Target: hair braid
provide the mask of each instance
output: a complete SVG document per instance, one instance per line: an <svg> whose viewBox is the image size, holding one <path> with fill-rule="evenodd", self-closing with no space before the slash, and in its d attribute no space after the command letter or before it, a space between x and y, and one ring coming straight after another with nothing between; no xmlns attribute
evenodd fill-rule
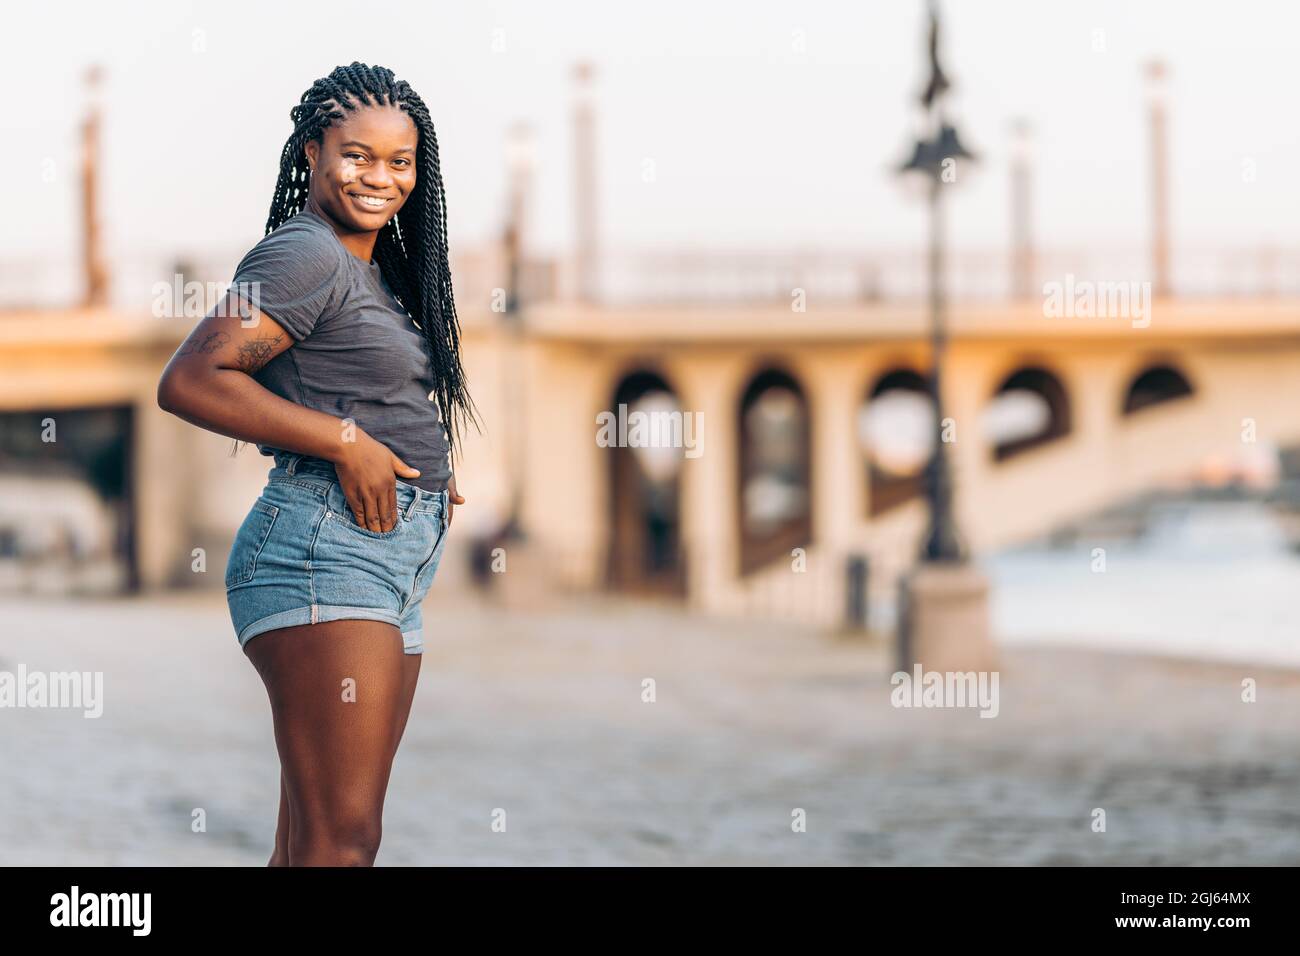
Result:
<svg viewBox="0 0 1300 956"><path fill-rule="evenodd" d="M353 62L315 81L289 113L295 126L281 153L280 171L266 224L267 235L304 209L311 176L304 148L307 142L320 140L325 129L355 109L371 106L398 106L410 116L419 134L416 161L416 185L402 210L382 227L376 240L374 258L391 290L422 331L436 381L435 394L452 453L457 454L466 421L479 425L477 410L468 392L460 355L460 329L450 271L446 196L441 174L436 132L425 103L405 80L397 80L390 69Z"/></svg>

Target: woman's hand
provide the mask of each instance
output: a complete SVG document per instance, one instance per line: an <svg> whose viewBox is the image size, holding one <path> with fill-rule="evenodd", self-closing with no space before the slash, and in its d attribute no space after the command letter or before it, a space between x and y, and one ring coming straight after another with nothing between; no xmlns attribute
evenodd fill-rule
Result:
<svg viewBox="0 0 1300 956"><path fill-rule="evenodd" d="M349 443L334 461L340 484L358 525L375 532L388 532L395 526L398 512L396 498L396 476L406 479L419 477L420 472L402 461L384 445L358 428L356 432L357 440Z"/></svg>
<svg viewBox="0 0 1300 956"><path fill-rule="evenodd" d="M447 522L449 528L455 510L454 506L465 503L465 499L458 494L456 487L455 477L453 473L448 482L449 500Z"/></svg>

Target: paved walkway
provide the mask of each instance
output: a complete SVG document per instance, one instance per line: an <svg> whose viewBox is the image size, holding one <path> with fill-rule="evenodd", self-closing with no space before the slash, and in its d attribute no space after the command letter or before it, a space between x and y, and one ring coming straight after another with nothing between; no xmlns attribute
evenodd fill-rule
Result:
<svg viewBox="0 0 1300 956"><path fill-rule="evenodd" d="M465 603L439 610L447 632L436 634L426 606L426 654L414 711L390 783L381 864L1300 864L1300 674L1018 646L1004 651L999 717L981 720L974 710L897 710L890 705L889 663L880 649L776 625L719 623L662 608L600 601L525 613ZM0 796L0 864L263 864L271 848L279 777L265 692L229 630L221 594L84 603L8 600L1 606L0 669L105 671L105 716L89 721L73 710L0 710L0 746L8 772ZM1239 700L1244 677L1258 680L1258 703ZM206 810L207 833L190 833L191 812ZM1092 809L1106 809L1107 833L1092 832ZM657 702L641 702L641 681L656 680ZM505 834L490 829L495 807L508 812ZM790 830L794 808L806 810L807 832Z"/></svg>

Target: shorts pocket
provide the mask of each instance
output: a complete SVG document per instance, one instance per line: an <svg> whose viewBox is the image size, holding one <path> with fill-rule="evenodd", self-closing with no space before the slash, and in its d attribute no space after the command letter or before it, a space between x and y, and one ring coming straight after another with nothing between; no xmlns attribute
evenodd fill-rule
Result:
<svg viewBox="0 0 1300 956"><path fill-rule="evenodd" d="M376 532L357 524L351 511L340 512L336 511L329 511L326 519L344 526L351 532L371 539L384 540L397 537L402 528L403 519L399 514L393 528L386 532Z"/></svg>
<svg viewBox="0 0 1300 956"><path fill-rule="evenodd" d="M341 486L336 481L327 496L327 507L326 520L342 526L346 528L345 534L352 533L358 536L382 541L395 538L402 532L404 521L402 514L403 508L399 501L394 526L387 532L376 532L357 523Z"/></svg>
<svg viewBox="0 0 1300 956"><path fill-rule="evenodd" d="M258 497L237 532L227 565L225 584L227 589L246 583L255 575L257 561L279 513L278 507Z"/></svg>

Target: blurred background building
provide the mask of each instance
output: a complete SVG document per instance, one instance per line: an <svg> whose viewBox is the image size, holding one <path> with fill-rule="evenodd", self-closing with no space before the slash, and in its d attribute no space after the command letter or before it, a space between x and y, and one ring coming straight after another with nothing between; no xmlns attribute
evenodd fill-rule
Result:
<svg viewBox="0 0 1300 956"><path fill-rule="evenodd" d="M788 617L829 627L888 626L897 578L913 561L924 524L920 476L933 447L927 386L930 363L924 254L919 251L732 253L707 245L664 253L629 251L607 242L600 209L597 71L582 62L571 73L573 248L551 257L529 250L530 192L537 176L534 132L524 123L511 127L504 156L508 200L498 242L456 250L454 274L469 374L488 429L469 440L457 475L469 498L446 566L494 593L559 588L622 592L674 601L707 613ZM1008 156L1010 240L1004 249L954 253L947 267L951 308L946 402L959 524L977 556L1067 536L1151 498L1232 486L1236 498L1276 502L1289 518L1300 420L1300 325L1296 251L1273 248L1170 249L1164 65L1153 62L1148 76L1151 209L1145 246L1072 250L1035 240L1031 151L1028 124L1014 123ZM159 371L195 318L215 302L242 250L202 260L180 248L168 263L105 250L97 209L103 153L101 72L87 72L81 136L79 274L56 271L57 261L6 270L0 340L0 449L8 491L0 518L0 587L87 593L214 585L220 576L194 574L195 548L217 567L270 462L250 448L232 460L229 443L159 412L153 397ZM622 409L699 421L698 448L602 447L599 415ZM1049 288L1064 284L1074 310L1051 312ZM1089 313L1073 284L1101 288L1101 302ZM513 573L493 573L489 559L497 546ZM1107 287L1123 287L1124 301L1106 302Z"/></svg>

